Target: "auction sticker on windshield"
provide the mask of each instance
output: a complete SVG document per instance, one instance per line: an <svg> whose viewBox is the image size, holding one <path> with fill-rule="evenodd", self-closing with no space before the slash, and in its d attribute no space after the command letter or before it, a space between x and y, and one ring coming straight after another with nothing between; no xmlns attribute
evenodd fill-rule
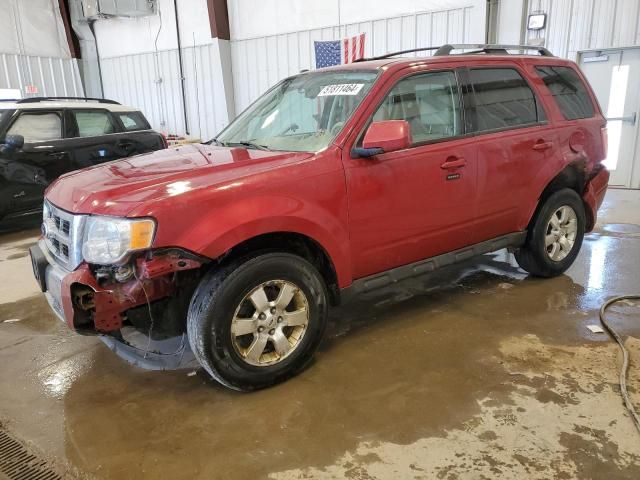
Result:
<svg viewBox="0 0 640 480"><path fill-rule="evenodd" d="M318 93L318 97L325 96L350 95L357 95L363 87L365 85L361 83L354 83L352 84L343 84L327 85Z"/></svg>

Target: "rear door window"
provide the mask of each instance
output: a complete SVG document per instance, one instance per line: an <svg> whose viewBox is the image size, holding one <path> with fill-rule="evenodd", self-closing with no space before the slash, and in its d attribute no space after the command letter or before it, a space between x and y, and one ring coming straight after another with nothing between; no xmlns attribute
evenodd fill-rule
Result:
<svg viewBox="0 0 640 480"><path fill-rule="evenodd" d="M462 134L462 129L457 82L454 72L449 71L414 75L401 80L392 89L373 116L373 121L394 120L405 120L409 123L414 144L437 140Z"/></svg>
<svg viewBox="0 0 640 480"><path fill-rule="evenodd" d="M113 133L116 131L114 123L109 111L75 110L73 114L75 118L78 130L78 135L81 137L99 136Z"/></svg>
<svg viewBox="0 0 640 480"><path fill-rule="evenodd" d="M565 119L570 120L593 117L595 112L593 104L586 88L584 84L577 74L572 68L555 66L542 66L535 69L549 89Z"/></svg>
<svg viewBox="0 0 640 480"><path fill-rule="evenodd" d="M151 128L150 127L144 116L139 112L129 112L125 113L119 113L117 114L119 118L123 125L125 131L129 131L144 130Z"/></svg>
<svg viewBox="0 0 640 480"><path fill-rule="evenodd" d="M470 81L473 87L475 104L475 111L469 114L475 113L475 130L480 132L510 128L534 124L544 120L544 112L538 105L533 91L517 70L509 68L483 68L469 70Z"/></svg>
<svg viewBox="0 0 640 480"><path fill-rule="evenodd" d="M7 131L7 135L23 135L25 143L35 143L47 141L58 140L62 138L62 115L58 112L22 112Z"/></svg>

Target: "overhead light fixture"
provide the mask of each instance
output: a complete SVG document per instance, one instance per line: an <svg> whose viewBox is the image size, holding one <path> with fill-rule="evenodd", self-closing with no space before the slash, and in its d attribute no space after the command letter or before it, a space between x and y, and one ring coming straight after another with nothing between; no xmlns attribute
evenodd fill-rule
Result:
<svg viewBox="0 0 640 480"><path fill-rule="evenodd" d="M527 29L530 30L540 30L545 28L547 15L546 13L533 13L528 16Z"/></svg>

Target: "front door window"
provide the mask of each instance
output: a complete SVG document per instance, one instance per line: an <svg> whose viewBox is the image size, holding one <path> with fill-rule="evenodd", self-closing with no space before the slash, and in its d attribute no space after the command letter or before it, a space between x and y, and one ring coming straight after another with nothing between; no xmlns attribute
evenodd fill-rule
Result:
<svg viewBox="0 0 640 480"><path fill-rule="evenodd" d="M394 120L406 120L410 125L414 145L462 134L462 127L460 117L460 108L455 75L453 72L436 72L420 75L411 76L397 83L379 107L373 117L373 121Z"/></svg>
<svg viewBox="0 0 640 480"><path fill-rule="evenodd" d="M53 112L23 112L17 119L9 129L6 135L23 135L25 143L36 143L62 139L62 122L60 114Z"/></svg>

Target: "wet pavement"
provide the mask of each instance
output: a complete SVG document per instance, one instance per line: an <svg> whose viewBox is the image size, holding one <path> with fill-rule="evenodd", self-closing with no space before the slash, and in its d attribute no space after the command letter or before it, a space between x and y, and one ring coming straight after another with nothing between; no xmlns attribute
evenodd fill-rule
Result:
<svg viewBox="0 0 640 480"><path fill-rule="evenodd" d="M24 232L17 226L2 227L0 243L0 424L71 477L135 479L150 478L192 479L243 478L455 479L460 478L640 478L640 439L620 400L617 384L619 351L606 335L591 333L586 327L598 323L597 311L602 301L610 296L640 292L640 192L618 190L609 192L596 231L586 237L580 256L567 274L547 281L527 277L504 251L446 272L437 289L429 279L414 280L333 311L330 332L315 360L302 374L282 385L252 394L231 393L210 380L201 371L147 372L121 362L97 338L75 335L53 316L33 280L27 250L37 236L37 222ZM612 307L612 324L627 336L632 358L629 387L637 406L640 401L640 306L629 303Z"/></svg>

